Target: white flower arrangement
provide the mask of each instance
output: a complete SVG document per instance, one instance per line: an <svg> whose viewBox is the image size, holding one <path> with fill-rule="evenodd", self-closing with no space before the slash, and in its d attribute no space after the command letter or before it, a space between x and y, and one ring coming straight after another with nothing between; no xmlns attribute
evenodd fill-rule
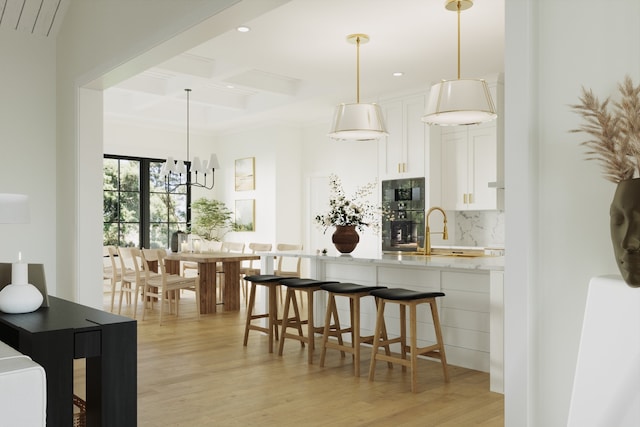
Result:
<svg viewBox="0 0 640 427"><path fill-rule="evenodd" d="M330 193L329 204L329 211L324 214L315 216L316 223L326 231L330 226L355 226L357 230L362 232L367 227L378 233L380 228L380 217L382 213L382 209L368 201L367 197L371 195L377 187L376 183L372 182L362 186L358 187L352 197L347 197L344 192L340 178L336 174L331 174L329 178Z"/></svg>

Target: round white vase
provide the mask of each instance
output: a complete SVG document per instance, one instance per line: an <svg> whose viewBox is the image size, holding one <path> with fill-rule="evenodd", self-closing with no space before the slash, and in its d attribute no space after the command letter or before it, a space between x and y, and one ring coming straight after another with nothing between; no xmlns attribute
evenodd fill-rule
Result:
<svg viewBox="0 0 640 427"><path fill-rule="evenodd" d="M0 291L0 311L12 314L27 313L35 311L42 305L43 297L39 290L34 286L30 284L9 284Z"/></svg>

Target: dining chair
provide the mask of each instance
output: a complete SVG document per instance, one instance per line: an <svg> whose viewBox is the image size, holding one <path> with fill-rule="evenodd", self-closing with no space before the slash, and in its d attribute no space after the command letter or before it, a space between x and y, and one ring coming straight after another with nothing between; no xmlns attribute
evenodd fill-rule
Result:
<svg viewBox="0 0 640 427"><path fill-rule="evenodd" d="M146 277L142 264L142 258L140 249L132 247L124 248L118 248L118 253L122 264L122 268L125 269L125 264L128 259L133 268L133 272L127 271L121 278L121 284L118 311L118 314L121 314L123 296L127 293L127 300L131 304L131 294L133 294L133 318L136 319L138 298L143 289L144 284ZM159 276L159 273L151 271L149 274L153 277Z"/></svg>
<svg viewBox="0 0 640 427"><path fill-rule="evenodd" d="M218 301L222 301L224 292L224 271L222 263L217 263L216 270L216 276L217 288L219 291L219 297ZM241 242L222 242L221 251L223 252L240 253L244 253L245 243ZM238 280L240 281L241 277L239 275Z"/></svg>
<svg viewBox="0 0 640 427"><path fill-rule="evenodd" d="M118 256L117 248L114 246L108 246L107 249L111 266L103 270L103 278L110 280L110 290L111 294L110 303L110 311L113 312L114 308L115 297L117 290L117 283L121 282L123 271L124 271L126 275L127 270L122 270L121 263L116 259Z"/></svg>
<svg viewBox="0 0 640 427"><path fill-rule="evenodd" d="M301 257L294 256L278 255L275 264L274 275L285 277L291 277L296 278L300 277L301 267ZM296 251L300 251L304 248L302 244L294 244L280 243L276 245L276 252ZM282 290L280 287L279 292L280 302L283 303L284 301ZM300 308L304 307L302 295L300 292Z"/></svg>
<svg viewBox="0 0 640 427"><path fill-rule="evenodd" d="M204 241L203 239L203 243L201 248L201 252L207 253L208 252L222 252L222 242L214 241ZM186 277L187 270L198 270L198 264L194 262L184 261L180 264L182 264L182 275Z"/></svg>
<svg viewBox="0 0 640 427"><path fill-rule="evenodd" d="M146 311L146 305L151 297L157 298L160 304L159 325L162 325L164 306L164 302L168 301L170 312L172 312L171 306L173 301L176 307L175 312L177 317L179 314L179 301L177 297L177 291L184 289L191 289L195 290L196 315L199 320L200 316L200 285L199 276L191 277L184 277L180 275L167 273L164 258L166 254L165 250L161 249L142 249L141 253L145 274L145 278L143 290L143 302L144 306L142 320L144 320ZM159 272L158 276L153 276L147 261L157 257Z"/></svg>
<svg viewBox="0 0 640 427"><path fill-rule="evenodd" d="M261 274L260 260L250 260L242 262L246 265L242 265L240 270L240 274L242 281L242 289L244 300L246 305L248 301L247 294L248 296L248 281L243 279L248 276ZM271 251L273 245L270 243L249 243L248 246L250 253L254 254L257 252L266 252Z"/></svg>
<svg viewBox="0 0 640 427"><path fill-rule="evenodd" d="M297 256L291 256L281 255L277 257L276 268L274 274L279 276L296 277L300 277L301 258ZM300 251L304 248L302 244L287 244L281 243L276 245L276 252Z"/></svg>

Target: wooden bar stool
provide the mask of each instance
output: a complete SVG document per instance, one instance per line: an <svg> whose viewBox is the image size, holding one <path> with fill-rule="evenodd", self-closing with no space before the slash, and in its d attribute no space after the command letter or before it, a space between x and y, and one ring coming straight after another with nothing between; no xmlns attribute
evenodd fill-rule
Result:
<svg viewBox="0 0 640 427"><path fill-rule="evenodd" d="M376 361L379 360L401 364L405 372L407 365L411 370L411 391L416 393L417 385L417 355L423 355L439 359L442 364L445 382L449 381L445 351L436 302L436 298L446 296L441 292L420 292L398 288L392 288L372 291L371 294L379 299L369 375L369 380L374 381ZM429 303L436 337L436 344L419 348L417 344L417 305ZM400 336L392 339L385 338L381 335L387 332L384 328L384 311L386 303L398 303L400 310ZM401 350L401 357L378 353L378 347L400 342ZM407 345L406 316L406 307L409 307L410 339L410 345ZM410 360L405 359L408 351L410 355Z"/></svg>
<svg viewBox="0 0 640 427"><path fill-rule="evenodd" d="M281 321L277 316L277 290L284 278L276 275L251 275L244 278L252 284L249 298L243 345L247 346L249 331L254 330L265 332L268 336L269 353L273 353L273 341L278 339L278 333L277 328ZM267 289L268 295L268 313L253 314L255 303L255 297L257 285L263 286ZM251 323L253 320L267 318L267 327ZM297 304L294 309L299 320ZM302 335L302 330L300 326L298 334Z"/></svg>
<svg viewBox="0 0 640 427"><path fill-rule="evenodd" d="M322 285L338 282L332 281L325 281L310 279L294 279L288 278L283 280L279 283L287 287L284 305L281 334L278 354L283 355L284 342L286 338L294 339L300 341L303 348L306 342L308 345L308 363L312 364L315 345L315 333L324 333L324 326L320 327L314 325L314 293L321 290ZM296 291L307 294L307 318L303 320L298 316L289 319L289 310L292 303L294 308L294 313L297 313L298 301L297 303ZM293 327L300 331L303 325L307 325L307 336L301 334L295 335L287 332L287 329ZM341 329L338 322L335 326L330 326L332 331ZM336 334L338 338L342 345L342 335ZM337 323L337 310L335 310L334 317Z"/></svg>
<svg viewBox="0 0 640 427"><path fill-rule="evenodd" d="M321 289L328 291L328 298L323 337L321 347L321 352L320 367L324 367L326 352L327 348L331 348L352 354L355 376L360 376L360 362L361 344L366 343L373 343L374 336L362 336L360 330L360 302L361 298L371 295L372 291L383 289L385 287L370 286L366 286L350 283L332 283L330 284L321 285ZM351 333L351 345L345 345L343 343L328 340L331 328L331 317L334 317L334 323L339 326L339 321L337 312L335 296L342 296L350 298L350 317L351 323L348 328L339 329L334 332L340 337L345 333ZM388 344L386 347L388 353L390 353ZM386 332L383 332L383 337L386 337ZM382 329L386 330L383 324Z"/></svg>

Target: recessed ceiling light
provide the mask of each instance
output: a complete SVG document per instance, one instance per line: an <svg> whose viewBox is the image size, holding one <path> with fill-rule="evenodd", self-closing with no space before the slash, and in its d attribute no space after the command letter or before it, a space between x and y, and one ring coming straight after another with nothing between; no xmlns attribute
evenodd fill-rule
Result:
<svg viewBox="0 0 640 427"><path fill-rule="evenodd" d="M240 32L245 33L250 31L251 30L250 27L246 26L239 26L238 28L237 26L237 31Z"/></svg>
<svg viewBox="0 0 640 427"><path fill-rule="evenodd" d="M404 73L402 72L394 72L392 75L395 77L399 77L404 75Z"/></svg>
<svg viewBox="0 0 640 427"><path fill-rule="evenodd" d="M230 85L225 86L229 89L233 89L236 87L234 86L229 84Z"/></svg>

